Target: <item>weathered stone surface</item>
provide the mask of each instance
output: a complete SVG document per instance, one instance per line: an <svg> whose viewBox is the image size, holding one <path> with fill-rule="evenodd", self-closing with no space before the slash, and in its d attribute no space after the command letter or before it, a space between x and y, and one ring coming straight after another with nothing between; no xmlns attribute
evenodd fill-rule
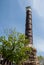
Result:
<svg viewBox="0 0 44 65"><path fill-rule="evenodd" d="M33 40L32 27L32 11L30 6L26 7L26 25L25 34L26 36L29 40L29 45L26 46L32 47L31 48L32 50L30 55L29 51L27 55L29 55L29 56L28 60L23 63L23 65L39 65L39 62L37 57L36 54L37 51L36 50L33 46Z"/></svg>
<svg viewBox="0 0 44 65"><path fill-rule="evenodd" d="M23 63L23 65L40 65L38 59L36 55L36 50L32 48L32 51L30 55L29 53L29 57L28 60Z"/></svg>

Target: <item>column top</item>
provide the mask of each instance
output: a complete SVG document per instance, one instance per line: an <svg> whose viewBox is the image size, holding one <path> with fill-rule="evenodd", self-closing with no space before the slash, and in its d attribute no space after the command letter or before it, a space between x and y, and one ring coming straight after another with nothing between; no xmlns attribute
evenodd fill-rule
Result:
<svg viewBox="0 0 44 65"><path fill-rule="evenodd" d="M26 9L27 10L32 11L31 6L27 6Z"/></svg>

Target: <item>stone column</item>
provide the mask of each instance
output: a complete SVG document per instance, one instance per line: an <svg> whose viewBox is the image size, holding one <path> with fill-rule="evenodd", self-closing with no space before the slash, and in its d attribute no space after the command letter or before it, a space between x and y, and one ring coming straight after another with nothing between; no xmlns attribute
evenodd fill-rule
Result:
<svg viewBox="0 0 44 65"><path fill-rule="evenodd" d="M25 33L26 36L29 40L29 44L32 45L33 43L33 39L32 28L32 11L30 6L29 6L27 7L26 8L26 23L25 28L26 26Z"/></svg>
<svg viewBox="0 0 44 65"><path fill-rule="evenodd" d="M36 55L36 48L33 47L33 40L32 27L32 11L30 6L26 7L26 25L25 34L27 39L28 37L29 41L29 45L27 45L27 46L31 47L31 54L30 51L27 51L27 55L29 55L29 58L25 61L24 61L23 65L39 65L39 63L38 59Z"/></svg>

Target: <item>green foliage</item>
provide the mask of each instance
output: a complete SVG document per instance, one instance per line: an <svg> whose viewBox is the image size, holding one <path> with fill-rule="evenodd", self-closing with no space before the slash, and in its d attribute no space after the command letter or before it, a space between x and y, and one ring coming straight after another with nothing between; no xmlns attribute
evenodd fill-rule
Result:
<svg viewBox="0 0 44 65"><path fill-rule="evenodd" d="M38 56L39 62L41 65L44 65L44 56L40 56L42 55Z"/></svg>
<svg viewBox="0 0 44 65"><path fill-rule="evenodd" d="M18 64L22 62L28 58L28 54L27 56L26 51L29 51L30 53L30 48L25 46L27 43L28 45L28 39L25 39L25 35L17 32L15 31L11 31L13 32L9 33L7 37L5 36L1 36L0 39L0 43L1 41L2 45L0 45L0 52L3 56L3 58L5 58L10 61L16 63L14 64Z"/></svg>
<svg viewBox="0 0 44 65"><path fill-rule="evenodd" d="M44 58L44 57L40 55L41 56L38 56L39 61L40 60L43 60Z"/></svg>

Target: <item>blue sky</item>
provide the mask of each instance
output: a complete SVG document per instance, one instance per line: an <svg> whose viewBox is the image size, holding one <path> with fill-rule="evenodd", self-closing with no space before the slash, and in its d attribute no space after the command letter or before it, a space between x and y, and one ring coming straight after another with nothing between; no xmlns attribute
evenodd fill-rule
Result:
<svg viewBox="0 0 44 65"><path fill-rule="evenodd" d="M3 33L4 29L15 28L16 28L17 31L24 33L25 31L25 24L26 20L25 22L26 18L26 8L24 7L28 6L31 6L32 8L32 16L33 30L33 41L34 45L37 50L37 54L40 55L44 55L44 0L26 0L28 1L24 0L0 0L0 35L1 35L5 34Z"/></svg>

